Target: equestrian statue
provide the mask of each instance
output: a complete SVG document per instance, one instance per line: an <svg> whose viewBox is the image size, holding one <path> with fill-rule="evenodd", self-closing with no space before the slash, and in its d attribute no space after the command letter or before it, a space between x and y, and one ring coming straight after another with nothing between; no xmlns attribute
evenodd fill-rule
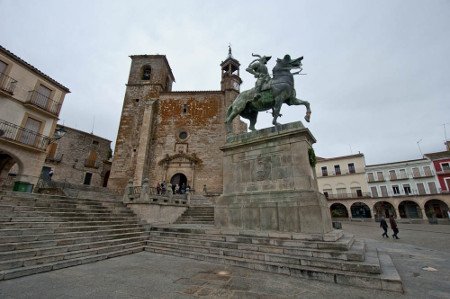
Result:
<svg viewBox="0 0 450 299"><path fill-rule="evenodd" d="M304 105L306 109L305 121L309 122L311 113L309 102L296 98L296 92L294 88L294 75L301 73L303 56L296 59L291 59L290 55L285 55L283 59L277 59L276 64L272 71L273 78L270 77L266 64L271 58L271 56L263 56L252 54L256 59L251 62L246 70L255 76L256 80L255 87L251 89L241 92L228 109L225 123L230 124L237 115L247 119L250 121L249 129L254 131L257 118L258 112L272 109L273 125L278 125L277 118L282 116L280 112L282 104L293 105ZM291 74L292 69L300 70Z"/></svg>

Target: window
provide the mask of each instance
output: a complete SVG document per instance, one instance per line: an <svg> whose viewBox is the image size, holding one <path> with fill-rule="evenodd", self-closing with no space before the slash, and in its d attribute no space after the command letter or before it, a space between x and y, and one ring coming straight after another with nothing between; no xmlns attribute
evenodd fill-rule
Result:
<svg viewBox="0 0 450 299"><path fill-rule="evenodd" d="M416 178L420 177L420 172L418 167L413 167L415 168L412 168L413 177Z"/></svg>
<svg viewBox="0 0 450 299"><path fill-rule="evenodd" d="M338 198L346 198L347 196L346 192L347 192L346 188L338 188L336 189Z"/></svg>
<svg viewBox="0 0 450 299"><path fill-rule="evenodd" d="M384 181L384 179L383 172L377 172L377 177L378 181Z"/></svg>
<svg viewBox="0 0 450 299"><path fill-rule="evenodd" d="M56 143L51 143L48 147L47 152L48 150L47 154L47 158L52 159L55 157L56 152L58 144Z"/></svg>
<svg viewBox="0 0 450 299"><path fill-rule="evenodd" d="M399 179L400 177L400 179L404 179L407 178L406 170L404 169L400 169Z"/></svg>
<svg viewBox="0 0 450 299"><path fill-rule="evenodd" d="M86 185L90 185L91 184L92 174L93 173L87 173L89 172L85 173L84 183L82 184Z"/></svg>
<svg viewBox="0 0 450 299"><path fill-rule="evenodd" d="M441 167L443 171L448 170L450 170L450 164L448 163L441 163Z"/></svg>
<svg viewBox="0 0 450 299"><path fill-rule="evenodd" d="M372 197L378 197L378 194L377 187L374 186L372 187L371 188Z"/></svg>
<svg viewBox="0 0 450 299"><path fill-rule="evenodd" d="M183 114L187 114L188 110L188 105L187 104L183 104L182 114L183 112Z"/></svg>
<svg viewBox="0 0 450 299"><path fill-rule="evenodd" d="M423 167L425 176L433 176L430 166L425 166Z"/></svg>
<svg viewBox="0 0 450 299"><path fill-rule="evenodd" d="M403 186L404 192L407 196L408 195L412 193L411 190L410 185L408 184L404 184Z"/></svg>
<svg viewBox="0 0 450 299"><path fill-rule="evenodd" d="M92 142L93 145L97 145L100 143L98 141L94 140Z"/></svg>
<svg viewBox="0 0 450 299"><path fill-rule="evenodd" d="M382 197L388 197L387 187L385 186L380 186L381 193Z"/></svg>
<svg viewBox="0 0 450 299"><path fill-rule="evenodd" d="M7 66L8 65L4 62L0 60L0 74L5 74Z"/></svg>
<svg viewBox="0 0 450 299"><path fill-rule="evenodd" d="M324 188L323 193L326 197L327 198L329 198L332 193L332 189L325 189Z"/></svg>
<svg viewBox="0 0 450 299"><path fill-rule="evenodd" d="M341 175L340 165L336 165L334 166L335 174L336 175Z"/></svg>
<svg viewBox="0 0 450 299"><path fill-rule="evenodd" d="M188 136L187 132L183 131L179 133L179 138L182 140L186 139Z"/></svg>
<svg viewBox="0 0 450 299"><path fill-rule="evenodd" d="M362 192L363 191L359 189L355 191L357 192L356 193L357 197L362 197L363 196Z"/></svg>
<svg viewBox="0 0 450 299"><path fill-rule="evenodd" d="M436 185L434 182L428 182L428 186L429 188L430 194L437 194L437 190Z"/></svg>
<svg viewBox="0 0 450 299"><path fill-rule="evenodd" d="M327 167L325 166L323 167L321 167L322 175L323 176L328 176Z"/></svg>
<svg viewBox="0 0 450 299"><path fill-rule="evenodd" d="M397 178L395 170L390 170L389 172L390 180L397 180Z"/></svg>
<svg viewBox="0 0 450 299"><path fill-rule="evenodd" d="M150 80L151 76L151 67L149 66L145 66L143 70L142 80Z"/></svg>
<svg viewBox="0 0 450 299"><path fill-rule="evenodd" d="M20 138L20 142L24 143L25 144L33 145L38 141L37 138L37 134L39 133L42 123L42 122L35 119L29 117L26 122L25 127L25 131L21 133Z"/></svg>
<svg viewBox="0 0 450 299"><path fill-rule="evenodd" d="M368 181L371 182L375 181L374 178L374 174L372 173L368 173Z"/></svg>
<svg viewBox="0 0 450 299"><path fill-rule="evenodd" d="M396 195L400 194L400 191L399 186L395 185L393 186L392 187L394 195Z"/></svg>
<svg viewBox="0 0 450 299"><path fill-rule="evenodd" d="M348 165L349 173L355 173L355 167L354 163L349 163Z"/></svg>
<svg viewBox="0 0 450 299"><path fill-rule="evenodd" d="M52 90L41 84L40 84L36 90L38 92L33 92L31 102L44 109L46 109L51 99Z"/></svg>
<svg viewBox="0 0 450 299"><path fill-rule="evenodd" d="M425 188L423 183L417 183L418 194L421 195L427 194L426 193Z"/></svg>

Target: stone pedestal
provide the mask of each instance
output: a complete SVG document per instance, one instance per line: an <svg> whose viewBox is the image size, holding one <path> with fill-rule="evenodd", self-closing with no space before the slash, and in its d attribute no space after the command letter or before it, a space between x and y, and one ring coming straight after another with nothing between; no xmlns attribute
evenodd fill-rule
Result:
<svg viewBox="0 0 450 299"><path fill-rule="evenodd" d="M309 130L303 126L300 121L284 125L228 137L227 142L221 149L224 153L223 170L223 181L224 185L223 194L217 201L215 209L215 225L220 228L231 229L265 231L274 231L320 235L332 233L332 227L330 214L325 197L318 190L314 167L310 165L308 152L315 140Z"/></svg>

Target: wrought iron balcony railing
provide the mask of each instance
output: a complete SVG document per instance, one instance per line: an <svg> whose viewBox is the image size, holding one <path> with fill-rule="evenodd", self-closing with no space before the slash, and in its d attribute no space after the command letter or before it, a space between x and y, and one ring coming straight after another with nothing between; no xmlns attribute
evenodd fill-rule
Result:
<svg viewBox="0 0 450 299"><path fill-rule="evenodd" d="M17 80L16 80L9 76L3 73L0 73L0 89L3 91L8 93L12 95L16 86Z"/></svg>
<svg viewBox="0 0 450 299"><path fill-rule="evenodd" d="M10 141L28 146L41 150L45 150L50 141L49 137L43 135L25 128L21 127L3 120L0 120L0 139L2 139Z"/></svg>
<svg viewBox="0 0 450 299"><path fill-rule="evenodd" d="M325 197L328 199L341 199L358 198L371 197L371 194L367 192L363 192L359 193L337 193L339 194L331 193L324 193Z"/></svg>
<svg viewBox="0 0 450 299"><path fill-rule="evenodd" d="M29 98L26 103L39 108L57 116L59 113L61 108L61 104L52 100L48 97L40 93L35 90L28 92L30 93Z"/></svg>

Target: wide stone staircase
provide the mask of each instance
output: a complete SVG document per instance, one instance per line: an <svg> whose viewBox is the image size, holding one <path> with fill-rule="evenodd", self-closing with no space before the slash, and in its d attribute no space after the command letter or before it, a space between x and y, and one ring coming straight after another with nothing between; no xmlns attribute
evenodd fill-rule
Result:
<svg viewBox="0 0 450 299"><path fill-rule="evenodd" d="M121 203L109 201L23 193L13 192L0 192L0 280L8 279L97 261L109 258L138 252L143 250L148 234L135 215Z"/></svg>
<svg viewBox="0 0 450 299"><path fill-rule="evenodd" d="M175 224L152 227L149 239L145 247L146 251L195 259L220 264L245 267L252 269L288 275L301 278L311 278L328 282L367 288L403 292L401 279L389 255L374 249L368 249L362 241L355 240L353 236L344 234L340 239L334 242L318 241L303 239L294 239L291 235L278 232L234 231L223 231L210 226L192 224L190 225Z"/></svg>
<svg viewBox="0 0 450 299"><path fill-rule="evenodd" d="M180 224L199 224L214 225L214 207L212 206L189 206L187 210L179 217L175 223Z"/></svg>

